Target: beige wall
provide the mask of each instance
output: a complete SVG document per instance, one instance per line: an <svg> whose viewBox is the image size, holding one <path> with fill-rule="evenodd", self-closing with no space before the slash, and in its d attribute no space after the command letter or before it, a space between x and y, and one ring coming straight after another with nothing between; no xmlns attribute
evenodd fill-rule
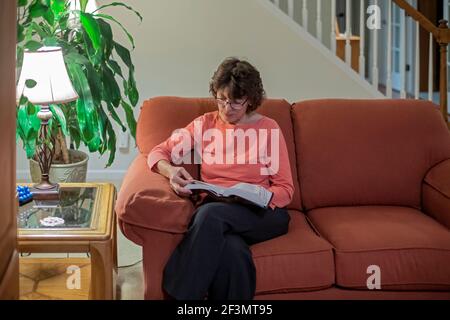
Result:
<svg viewBox="0 0 450 320"><path fill-rule="evenodd" d="M135 37L136 45L133 57L136 68L136 76L142 102L146 98L162 95L189 96L208 96L208 83L215 68L226 56L236 56L247 59L260 70L268 97L282 97L292 102L307 99L331 97L373 97L373 93L347 74L332 60L311 44L308 39L299 30L275 13L272 7L262 5L269 0L130 0L126 2L145 16L142 25L130 14L119 8L108 10L122 22ZM89 167L91 179L105 179L109 177L120 177L137 153L133 146L126 152L119 151L107 177L102 170L107 160L107 155L99 159L97 154L91 154ZM20 178L29 169L23 152L19 150L17 167ZM120 41L125 39L121 31L117 30ZM311 15L310 21L314 21L315 15ZM110 1L100 0L100 4ZM140 111L136 107L136 117ZM327 5L323 10L330 10ZM324 37L330 37L324 33Z"/></svg>

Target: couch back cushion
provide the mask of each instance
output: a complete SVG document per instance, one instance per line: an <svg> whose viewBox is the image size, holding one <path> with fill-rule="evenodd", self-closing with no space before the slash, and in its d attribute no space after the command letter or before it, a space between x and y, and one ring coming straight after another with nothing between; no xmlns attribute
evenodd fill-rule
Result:
<svg viewBox="0 0 450 320"><path fill-rule="evenodd" d="M140 152L146 156L151 150L156 145L167 139L175 129L184 127L197 117L207 112L216 110L217 106L212 98L198 98L166 97L156 97L145 101L141 109L137 125L136 141ZM293 209L301 209L301 201L296 162L294 138L291 115L291 106L287 101L278 99L267 99L257 111L262 114L275 120L281 128L286 141L289 154L295 190L294 196L292 201L288 208ZM199 178L199 169L197 165L185 165L188 170L194 177Z"/></svg>
<svg viewBox="0 0 450 320"><path fill-rule="evenodd" d="M299 102L293 105L293 119L296 144L297 163L303 204L307 210L319 207L334 206L369 205L396 205L420 208L421 183L427 171L434 165L450 157L450 133L436 105L428 101L391 99L374 100L323 99Z"/></svg>

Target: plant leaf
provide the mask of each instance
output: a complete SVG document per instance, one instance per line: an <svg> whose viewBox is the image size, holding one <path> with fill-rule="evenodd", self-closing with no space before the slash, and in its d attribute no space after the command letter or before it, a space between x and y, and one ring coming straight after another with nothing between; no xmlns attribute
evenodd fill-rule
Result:
<svg viewBox="0 0 450 320"><path fill-rule="evenodd" d="M38 35L42 38L44 38L50 35L50 33L46 33L41 26L40 26L35 22L34 21L30 23L30 28L38 33Z"/></svg>
<svg viewBox="0 0 450 320"><path fill-rule="evenodd" d="M25 86L28 88L34 88L37 84L37 82L35 80L31 79L27 79L25 82Z"/></svg>
<svg viewBox="0 0 450 320"><path fill-rule="evenodd" d="M103 87L102 80L95 68L89 63L85 66L86 69L89 85L91 89L91 92L94 102L98 109L100 106L102 98Z"/></svg>
<svg viewBox="0 0 450 320"><path fill-rule="evenodd" d="M30 17L35 18L37 18L43 16L47 11L48 7L44 5L39 1L36 1L29 7Z"/></svg>
<svg viewBox="0 0 450 320"><path fill-rule="evenodd" d="M109 15L101 14L97 14L94 16L103 18L109 20L110 20L114 22L120 26L121 28L126 34L129 40L132 45L133 49L135 48L134 40L130 33L127 30L120 22L113 17Z"/></svg>
<svg viewBox="0 0 450 320"><path fill-rule="evenodd" d="M18 23L17 26L17 43L18 43L22 42L25 38L24 29L23 25Z"/></svg>
<svg viewBox="0 0 450 320"><path fill-rule="evenodd" d="M121 128L124 133L126 131L126 127L123 124L121 120L111 103L107 102L107 106L108 110L109 111L111 116Z"/></svg>
<svg viewBox="0 0 450 320"><path fill-rule="evenodd" d="M107 146L110 153L110 155L108 161L108 162L105 167L108 167L114 162L116 150L116 135L114 130L112 127L111 123L108 123L107 129L108 135L108 141Z"/></svg>
<svg viewBox="0 0 450 320"><path fill-rule="evenodd" d="M107 142L108 141L107 134L107 129L106 131L107 126L111 124L108 117L103 108L101 104L97 110L98 110L99 120L99 131L101 132L102 136L102 145L99 150L99 151L102 155L108 149Z"/></svg>
<svg viewBox="0 0 450 320"><path fill-rule="evenodd" d="M114 42L114 46L115 50L125 64L129 69L133 69L134 72L134 66L131 60L130 50L129 52L129 50L118 43L116 42Z"/></svg>
<svg viewBox="0 0 450 320"><path fill-rule="evenodd" d="M103 5L97 8L93 13L94 13L97 11L99 11L107 7L116 6L120 6L124 7L129 10L133 12L139 17L140 21L144 20L143 19L142 15L137 11L132 8L132 7L127 5L123 3L118 2L114 2L109 4Z"/></svg>
<svg viewBox="0 0 450 320"><path fill-rule="evenodd" d="M102 19L97 19L98 25L99 25L102 37L103 52L105 57L109 57L110 56L113 49L113 35L111 26L106 22Z"/></svg>
<svg viewBox="0 0 450 320"><path fill-rule="evenodd" d="M126 93L132 105L135 106L137 105L139 99L139 95L138 91L136 87L136 83L134 78L134 74L131 68L129 71L129 75L127 91Z"/></svg>
<svg viewBox="0 0 450 320"><path fill-rule="evenodd" d="M23 142L23 146L27 154L27 158L31 158L34 156L36 144L36 140L40 126L40 120L37 116L37 112L41 109L37 106L33 106L31 103L27 103L27 104L19 106L17 112L17 132Z"/></svg>
<svg viewBox="0 0 450 320"><path fill-rule="evenodd" d="M87 145L90 152L98 151L101 143L98 130L98 119L87 78L80 65L74 64L69 64L68 67L73 80L74 87L80 97L76 102L76 106L78 122L80 128L80 132L83 142Z"/></svg>
<svg viewBox="0 0 450 320"><path fill-rule="evenodd" d="M102 91L103 100L106 101L111 101L114 107L118 107L120 103L121 97L120 89L111 70L107 67L105 66L101 69L103 70L102 77L103 90Z"/></svg>
<svg viewBox="0 0 450 320"><path fill-rule="evenodd" d="M51 0L50 3L50 7L54 16L55 20L59 20L64 13L66 8L66 0Z"/></svg>
<svg viewBox="0 0 450 320"><path fill-rule="evenodd" d="M102 51L100 50L95 50L91 41L88 34L87 34L86 30L83 30L82 35L82 42L85 49L85 53L88 57L92 64L97 67L99 65L100 65L103 59L102 56Z"/></svg>
<svg viewBox="0 0 450 320"><path fill-rule="evenodd" d="M43 40L44 45L47 46L59 46L59 42L58 39L52 36L45 38Z"/></svg>
<svg viewBox="0 0 450 320"><path fill-rule="evenodd" d="M72 52L69 52L64 55L64 59L67 64L71 63L75 63L81 65L89 65L90 63L88 59L83 55L82 55L75 51L70 51Z"/></svg>
<svg viewBox="0 0 450 320"><path fill-rule="evenodd" d="M64 114L62 110L58 105L52 105L54 104L50 105L49 106L54 118L55 118L60 126L62 131L65 136L68 136L67 126L66 123L66 119Z"/></svg>
<svg viewBox="0 0 450 320"><path fill-rule="evenodd" d="M136 138L136 122L133 111L132 107L125 101L123 100L121 100L121 104L125 112L127 123L131 134L134 139Z"/></svg>
<svg viewBox="0 0 450 320"><path fill-rule="evenodd" d="M94 49L97 53L101 48L101 35L100 28L97 22L90 13L81 12L80 15L80 20L83 27L92 43Z"/></svg>
<svg viewBox="0 0 450 320"><path fill-rule="evenodd" d="M86 8L89 0L79 0L80 4L81 11L84 12L86 11Z"/></svg>
<svg viewBox="0 0 450 320"><path fill-rule="evenodd" d="M54 13L50 10L47 10L44 14L43 16L45 20L49 23L49 25L53 26L55 21L55 17Z"/></svg>
<svg viewBox="0 0 450 320"><path fill-rule="evenodd" d="M107 62L108 66L112 69L114 73L119 75L120 77L124 78L121 68L117 62L113 60L108 60Z"/></svg>
<svg viewBox="0 0 450 320"><path fill-rule="evenodd" d="M36 51L42 47L44 45L41 43L33 40L29 40L24 46L24 48L29 50L32 51Z"/></svg>

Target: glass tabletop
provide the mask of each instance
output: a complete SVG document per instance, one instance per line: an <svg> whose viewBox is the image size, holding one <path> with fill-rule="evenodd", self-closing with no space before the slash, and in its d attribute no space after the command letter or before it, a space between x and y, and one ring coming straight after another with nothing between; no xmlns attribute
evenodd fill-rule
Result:
<svg viewBox="0 0 450 320"><path fill-rule="evenodd" d="M34 200L24 205L19 207L18 220L18 227L24 229L72 229L93 228L92 224L94 207L97 191L97 187L60 187L60 200L48 200L42 201Z"/></svg>

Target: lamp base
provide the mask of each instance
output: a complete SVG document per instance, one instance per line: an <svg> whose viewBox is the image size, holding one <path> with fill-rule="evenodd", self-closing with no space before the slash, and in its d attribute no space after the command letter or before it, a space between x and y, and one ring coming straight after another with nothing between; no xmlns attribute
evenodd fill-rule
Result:
<svg viewBox="0 0 450 320"><path fill-rule="evenodd" d="M38 200L59 200L59 184L54 184L40 183L35 185L30 189L30 190L33 195L33 199Z"/></svg>

